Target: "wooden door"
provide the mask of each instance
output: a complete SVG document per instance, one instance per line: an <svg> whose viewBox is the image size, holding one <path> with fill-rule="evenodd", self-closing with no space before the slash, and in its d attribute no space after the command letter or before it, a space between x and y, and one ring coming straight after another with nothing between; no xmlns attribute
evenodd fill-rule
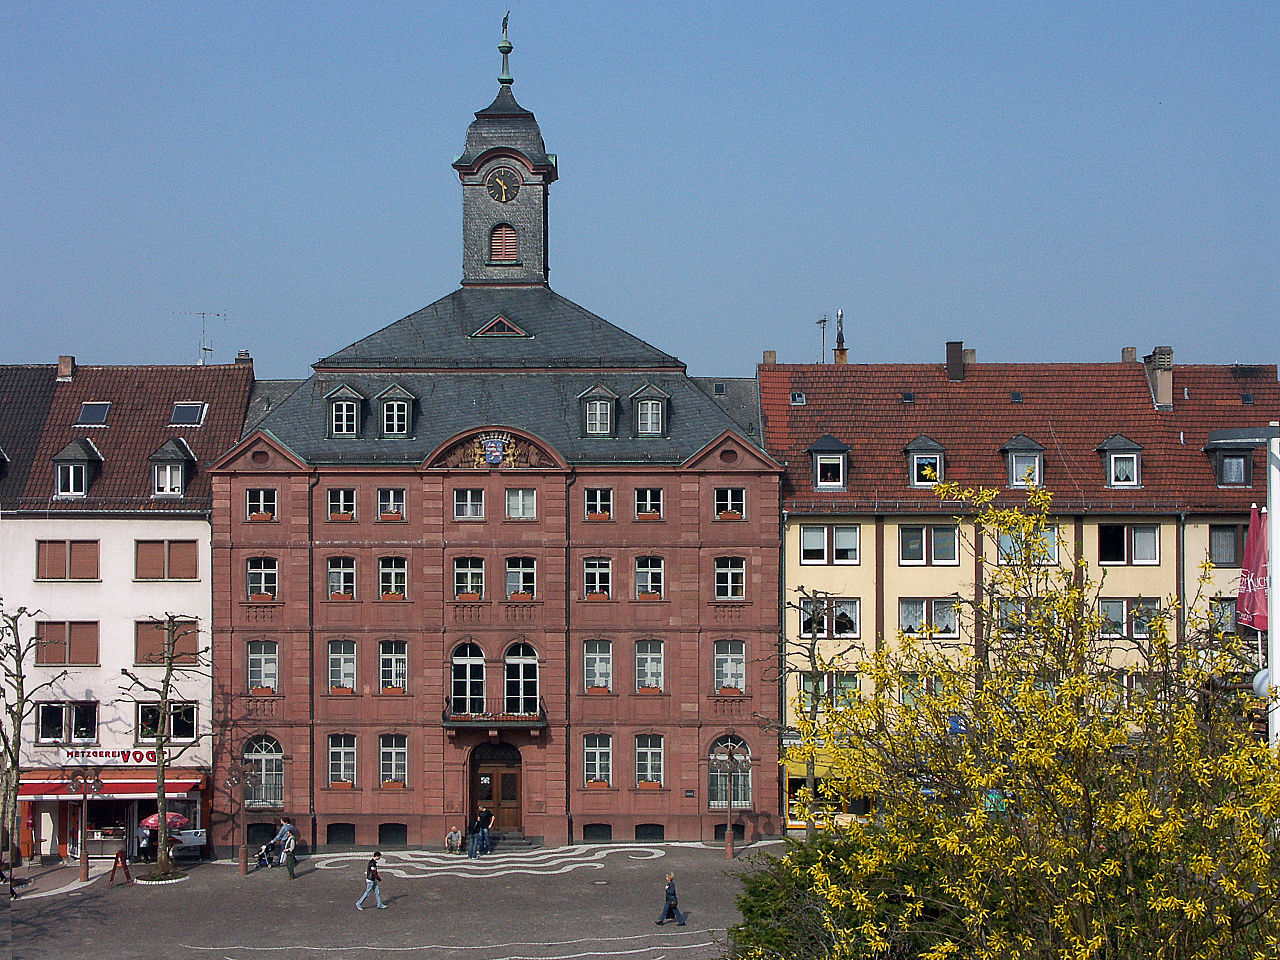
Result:
<svg viewBox="0 0 1280 960"><path fill-rule="evenodd" d="M473 821L480 805L484 803L494 814L493 831L501 833L512 832L521 832L522 826L520 795L520 769L518 765L488 763L476 764L473 782L473 796L472 817Z"/></svg>

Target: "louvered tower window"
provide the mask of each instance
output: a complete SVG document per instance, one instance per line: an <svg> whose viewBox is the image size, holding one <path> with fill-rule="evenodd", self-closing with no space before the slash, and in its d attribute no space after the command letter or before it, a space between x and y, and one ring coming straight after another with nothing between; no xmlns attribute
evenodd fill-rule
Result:
<svg viewBox="0 0 1280 960"><path fill-rule="evenodd" d="M494 227L490 236L490 259L494 262L516 262L518 258L518 244L516 230L511 225L503 223Z"/></svg>

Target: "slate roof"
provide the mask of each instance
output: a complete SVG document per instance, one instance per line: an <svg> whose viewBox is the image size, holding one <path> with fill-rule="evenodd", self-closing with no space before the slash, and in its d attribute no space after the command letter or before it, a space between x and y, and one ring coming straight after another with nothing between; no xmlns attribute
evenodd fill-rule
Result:
<svg viewBox="0 0 1280 960"><path fill-rule="evenodd" d="M464 152L453 164L456 168L469 167L489 150L499 148L515 149L524 155L535 167L549 175L548 180L555 180L556 155L546 153L544 142L534 114L518 104L508 84L502 84L493 102L487 107L475 113L475 120L468 127Z"/></svg>
<svg viewBox="0 0 1280 960"><path fill-rule="evenodd" d="M760 423L760 412L758 382L753 378L730 378L690 377L692 381L705 393L730 417L736 422L745 435L758 444L762 442ZM724 387L721 395L716 394L717 385Z"/></svg>
<svg viewBox="0 0 1280 960"><path fill-rule="evenodd" d="M783 506L796 513L854 509L882 512L954 512L954 506L941 507L930 490L910 487L905 447L915 438L926 434L945 448L944 477L968 486L996 487L1008 503L1025 500L1024 493L1008 490L1008 467L999 449L1020 434L1044 446L1044 485L1053 491L1055 511L1126 513L1152 510L1242 513L1265 496L1265 449L1254 449L1253 487L1220 489L1205 445L1212 430L1263 427L1280 417L1280 393L1276 366L1175 365L1172 410L1157 411L1142 363L968 363L963 381L949 381L944 364L764 365L758 367L766 449L786 465ZM816 493L808 447L828 432L850 447L847 491ZM1142 447L1141 488L1107 488L1099 445L1117 433ZM807 394L805 406L790 406L793 390ZM902 402L903 391L914 392L914 403ZM1021 391L1021 402L1011 402L1011 391ZM1253 404L1242 403L1242 394L1251 394Z"/></svg>
<svg viewBox="0 0 1280 960"><path fill-rule="evenodd" d="M303 380L256 380L252 386L242 434L246 436L256 428L271 410L307 381Z"/></svg>
<svg viewBox="0 0 1280 960"><path fill-rule="evenodd" d="M24 489L37 444L52 402L57 365L0 365L0 449L5 454L0 460L0 509L11 509Z"/></svg>
<svg viewBox="0 0 1280 960"><path fill-rule="evenodd" d="M319 361L315 366L414 369L457 369L601 367L684 368L676 359L544 287L509 288L466 286ZM471 337L499 314L529 333L530 337Z"/></svg>
<svg viewBox="0 0 1280 960"><path fill-rule="evenodd" d="M240 438L254 372L249 362L223 365L141 366L76 366L72 380L54 384L48 417L34 447L31 467L22 495L12 504L19 509L50 511L141 511L149 513L209 511L211 504L211 480L204 467ZM54 457L61 451L89 440L103 459L83 498L55 498ZM151 456L171 442L184 441L197 461L187 477L185 497L152 499ZM202 426L168 426L175 401L200 401L209 404ZM105 426L75 426L83 401L111 402Z"/></svg>
<svg viewBox="0 0 1280 960"><path fill-rule="evenodd" d="M684 374L675 370L643 372L603 370L524 372L423 372L419 371L365 372L322 369L268 413L259 425L309 463L419 463L448 438L466 431L490 426L522 429L541 438L570 463L681 463L728 428L742 435L743 430ZM669 394L669 437L639 437L633 436L631 403L622 399L617 438L582 438L578 395L598 385L625 399L648 383ZM416 396L412 439L379 439L376 404L363 403L362 436L355 438L327 438L328 405L324 398L338 386L350 386L366 397L374 397L393 381Z"/></svg>

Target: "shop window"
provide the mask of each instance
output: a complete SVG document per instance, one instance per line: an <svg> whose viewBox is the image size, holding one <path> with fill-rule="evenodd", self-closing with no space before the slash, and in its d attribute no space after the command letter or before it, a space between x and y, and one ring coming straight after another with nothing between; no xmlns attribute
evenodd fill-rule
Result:
<svg viewBox="0 0 1280 960"><path fill-rule="evenodd" d="M97 741L98 703L90 701L58 702L39 703L36 707L36 742L41 743L93 743Z"/></svg>

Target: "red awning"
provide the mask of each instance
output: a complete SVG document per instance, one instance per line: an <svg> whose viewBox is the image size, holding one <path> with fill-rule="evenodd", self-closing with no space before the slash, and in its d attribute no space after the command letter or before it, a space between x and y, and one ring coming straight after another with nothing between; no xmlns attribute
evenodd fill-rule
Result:
<svg viewBox="0 0 1280 960"><path fill-rule="evenodd" d="M90 799L100 796L115 799L156 799L156 780L103 780L101 795L90 795ZM41 780L20 783L19 800L65 800L78 799L82 794L70 790L64 781ZM199 787L199 778L166 778L166 795L180 795Z"/></svg>

